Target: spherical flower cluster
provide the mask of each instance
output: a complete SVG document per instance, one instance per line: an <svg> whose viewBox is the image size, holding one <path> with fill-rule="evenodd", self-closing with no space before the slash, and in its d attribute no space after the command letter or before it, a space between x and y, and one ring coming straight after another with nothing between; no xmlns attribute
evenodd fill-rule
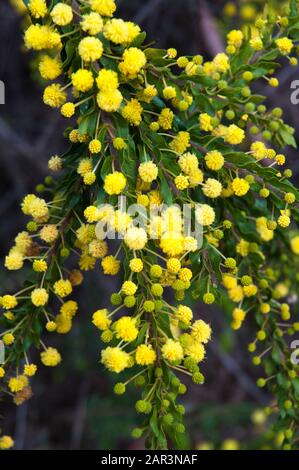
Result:
<svg viewBox="0 0 299 470"><path fill-rule="evenodd" d="M64 3L57 3L52 10L50 14L54 23L60 26L65 26L69 24L72 20L73 19L73 15L72 8Z"/></svg>
<svg viewBox="0 0 299 470"><path fill-rule="evenodd" d="M71 294L72 290L72 286L70 281L68 279L64 280L65 279L60 279L54 283L53 288L56 295L62 298L63 298Z"/></svg>
<svg viewBox="0 0 299 470"><path fill-rule="evenodd" d="M244 37L244 36L241 30L232 30L228 33L227 37L227 41L228 45L231 45L237 48L239 48L242 44Z"/></svg>
<svg viewBox="0 0 299 470"><path fill-rule="evenodd" d="M192 328L192 332L191 334L194 339L202 343L206 343L210 340L211 336L211 327L206 323L202 320L198 320L193 323Z"/></svg>
<svg viewBox="0 0 299 470"><path fill-rule="evenodd" d="M139 49L135 47L132 47L125 50L123 54L122 61L119 65L119 69L121 73L125 76L130 79L134 79L136 76L146 64L147 60L144 52Z"/></svg>
<svg viewBox="0 0 299 470"><path fill-rule="evenodd" d="M165 344L164 344L162 348L162 352L163 358L172 363L176 362L180 362L183 358L184 356L184 352L182 347L180 343L179 342L172 339L167 339Z"/></svg>
<svg viewBox="0 0 299 470"><path fill-rule="evenodd" d="M43 98L44 103L49 106L54 108L62 106L66 101L67 97L66 92L62 90L61 86L58 84L53 84L45 88Z"/></svg>
<svg viewBox="0 0 299 470"><path fill-rule="evenodd" d="M224 163L224 158L221 152L220 152L216 150L208 152L205 156L205 160L207 168L214 171L218 171L223 167Z"/></svg>
<svg viewBox="0 0 299 470"><path fill-rule="evenodd" d="M111 372L119 373L129 366L129 362L130 356L126 352L122 350L118 347L108 347L102 351L102 356L101 361Z"/></svg>
<svg viewBox="0 0 299 470"><path fill-rule="evenodd" d="M292 40L286 37L282 37L275 40L275 44L276 44L279 50L283 55L289 55L293 47L293 43Z"/></svg>
<svg viewBox="0 0 299 470"><path fill-rule="evenodd" d="M107 256L105 257L104 257L101 263L104 273L104 274L109 275L115 275L119 272L120 266L120 261L115 258L116 257L111 256Z"/></svg>
<svg viewBox="0 0 299 470"><path fill-rule="evenodd" d="M31 294L31 300L34 306L39 307L46 305L48 301L49 297L49 295L45 288L37 288L33 290Z"/></svg>
<svg viewBox="0 0 299 470"><path fill-rule="evenodd" d="M242 143L245 137L245 133L244 130L234 124L231 124L225 131L224 138L225 142L230 143L228 144L236 145Z"/></svg>
<svg viewBox="0 0 299 470"><path fill-rule="evenodd" d="M93 75L90 70L83 69L79 69L74 73L73 73L71 77L72 81L72 84L75 89L81 92L85 92L91 89L93 85L94 81Z"/></svg>
<svg viewBox="0 0 299 470"><path fill-rule="evenodd" d="M232 182L232 188L235 195L240 197L246 195L250 188L250 186L248 182L245 179L241 178L235 178Z"/></svg>
<svg viewBox="0 0 299 470"><path fill-rule="evenodd" d="M140 228L136 227L132 227L127 230L127 231L125 235L125 242L128 247L132 250L142 250L145 246L147 242L147 235L144 229L140 227Z"/></svg>
<svg viewBox="0 0 299 470"><path fill-rule="evenodd" d="M90 36L83 38L80 42L78 47L78 51L80 56L84 62L93 62L98 60L101 58L103 51L103 45L101 41L97 38Z"/></svg>
<svg viewBox="0 0 299 470"><path fill-rule="evenodd" d="M137 287L135 283L131 281L125 281L122 286L122 293L126 295L133 295L136 293L137 289Z"/></svg>
<svg viewBox="0 0 299 470"><path fill-rule="evenodd" d="M113 112L117 111L120 107L123 100L123 97L121 93L118 89L113 89L113 90L105 92L99 92L97 96L97 101L99 108L107 112Z"/></svg>
<svg viewBox="0 0 299 470"><path fill-rule="evenodd" d="M204 184L203 187L203 192L206 197L211 198L215 198L219 197L222 191L222 184L217 180L210 178L208 178Z"/></svg>
<svg viewBox="0 0 299 470"><path fill-rule="evenodd" d="M121 19L112 19L105 24L104 32L104 36L109 40L115 44L130 44L137 37L140 32L140 27L131 22L128 22Z"/></svg>
<svg viewBox="0 0 299 470"><path fill-rule="evenodd" d="M14 446L14 442L12 438L11 437L7 435L4 435L0 437L0 450L6 450L10 449Z"/></svg>
<svg viewBox="0 0 299 470"><path fill-rule="evenodd" d="M50 347L41 353L40 358L41 356L41 361L45 366L50 367L54 367L56 366L60 363L62 359L60 353L54 348Z"/></svg>
<svg viewBox="0 0 299 470"><path fill-rule="evenodd" d="M139 365L146 366L154 364L155 361L157 356L156 353L151 345L142 344L137 347L135 355L135 359L137 364Z"/></svg>
<svg viewBox="0 0 299 470"><path fill-rule="evenodd" d="M107 309L101 309L103 310L99 310L94 313L92 319L93 317L92 323L99 329L104 331L108 329L109 329L110 326L112 322L111 319L108 318L108 313Z"/></svg>
<svg viewBox="0 0 299 470"><path fill-rule="evenodd" d="M67 103L65 103L61 108L61 115L67 118L71 118L75 113L75 106L73 103L69 102Z"/></svg>
<svg viewBox="0 0 299 470"><path fill-rule="evenodd" d="M43 55L39 63L39 71L41 75L41 77L45 79L46 80L54 80L60 76L62 72L62 64L60 60L56 58L53 58L47 55Z"/></svg>
<svg viewBox="0 0 299 470"><path fill-rule="evenodd" d="M103 16L112 17L116 9L115 1L113 0L88 0L92 10Z"/></svg>
<svg viewBox="0 0 299 470"><path fill-rule="evenodd" d="M138 330L135 325L136 321L136 320L131 318L127 316L124 316L118 320L114 324L113 326L116 333L116 337L125 341L126 342L131 342L135 340L137 338L138 334Z"/></svg>
<svg viewBox="0 0 299 470"><path fill-rule="evenodd" d="M24 37L26 48L40 51L44 49L49 49L61 46L61 41L59 33L54 29L50 27L45 25L33 24L25 31L25 37Z"/></svg>
<svg viewBox="0 0 299 470"><path fill-rule="evenodd" d="M80 23L82 30L90 35L94 36L101 32L103 30L103 26L104 26L103 20L99 14L95 12L91 12L91 13L83 15L81 23Z"/></svg>
<svg viewBox="0 0 299 470"><path fill-rule="evenodd" d="M104 182L104 189L107 194L112 195L117 195L121 193L125 188L127 183L125 176L121 173L119 172L115 172L106 176Z"/></svg>
<svg viewBox="0 0 299 470"><path fill-rule="evenodd" d="M30 0L28 4L28 7L32 16L37 19L45 17L48 11L46 1L44 0Z"/></svg>
<svg viewBox="0 0 299 470"><path fill-rule="evenodd" d="M135 126L139 126L141 122L142 118L143 107L141 105L138 100L134 99L132 99L123 107L122 111L122 115L131 125Z"/></svg>
<svg viewBox="0 0 299 470"><path fill-rule="evenodd" d="M145 162L139 165L138 171L139 175L144 182L149 183L153 182L157 178L158 174L158 168L156 164L152 162L148 161L150 162Z"/></svg>

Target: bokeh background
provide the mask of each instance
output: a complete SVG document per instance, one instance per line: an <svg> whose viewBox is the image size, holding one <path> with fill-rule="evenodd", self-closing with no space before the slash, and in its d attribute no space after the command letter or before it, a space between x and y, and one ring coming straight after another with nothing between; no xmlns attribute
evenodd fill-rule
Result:
<svg viewBox="0 0 299 470"><path fill-rule="evenodd" d="M63 365L52 371L41 369L33 381L34 397L17 409L6 397L0 404L0 414L6 415L2 430L14 437L17 449L137 449L143 447L143 442L130 440L130 431L138 421L133 409L137 396L133 390L120 399L112 395L113 381L99 364L100 350L99 337L90 322L90 313L101 305L104 297L114 289L97 271L87 277L78 297L81 308L71 335L50 339L51 344L57 346L63 353ZM34 191L36 184L42 182L47 173L47 161L50 156L62 152L68 145L62 136L65 124L58 112L42 105L42 84L34 70L35 57L24 50L22 43L22 27L25 20L20 8L21 0L0 0L0 79L6 84L6 104L0 106L0 292L17 289L18 276L4 273L3 260L13 238L26 222L20 211L20 202L25 193ZM270 395L254 386L258 373L251 364L247 346L248 340L255 335L250 323L240 332L232 335L228 320L223 312L206 306L196 305L197 315L204 318L213 325L214 339L209 347L207 364L202 367L207 383L200 387L190 384L190 393L182 400L187 410L188 434L175 444L176 448L214 447L219 448L266 448L278 445L277 436L268 430L268 424L258 410L269 404ZM118 0L118 15L139 23L148 34L148 41L155 40L161 48L176 47L180 54L203 54L207 59L224 49L225 35L228 30L244 22L250 22L255 14L266 6L281 9L284 2L268 1L238 1L234 2L191 0ZM282 106L285 120L298 129L298 108L290 103L290 82L298 77L298 69L284 64L277 75L281 84L279 90L266 87L266 82L258 84L256 92L268 95L268 107ZM298 180L299 162L296 151L292 150L287 155L296 180Z"/></svg>

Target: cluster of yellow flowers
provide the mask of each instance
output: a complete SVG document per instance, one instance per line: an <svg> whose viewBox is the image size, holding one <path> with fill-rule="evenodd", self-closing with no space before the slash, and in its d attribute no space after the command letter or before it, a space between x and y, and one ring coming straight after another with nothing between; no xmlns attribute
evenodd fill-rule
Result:
<svg viewBox="0 0 299 470"><path fill-rule="evenodd" d="M72 147L63 156L53 155L49 161L49 170L63 173L50 201L30 193L22 201L22 212L30 218L25 231L17 235L15 242L5 259L7 270L19 270L30 263L36 279L16 294L6 294L1 297L5 330L1 336L8 350L16 350L34 318L41 329L66 335L71 329L79 305L69 298L75 286L82 284L85 271L101 268L105 275L116 276L124 267L124 277L118 292L112 294L110 304L93 313L91 322L101 331L101 338L106 346L101 355L101 363L116 375L128 368L137 368L128 381L116 383L115 393L122 394L130 382L144 386L143 397L136 404L137 411L149 415L148 426L159 426L161 437L152 432L153 446L163 449L167 444L163 433L173 426L176 432L184 432L182 421L183 407L175 403L176 396L187 390L175 374L189 374L195 383L203 383L204 378L198 366L206 357L206 345L211 337L211 325L197 317L186 303L186 293L208 305L224 296L229 298L232 329L239 329L247 316L256 313L259 331L249 350L255 352L257 341L270 340L276 315L280 314L282 322L289 321L291 314L286 298L293 288L287 273L279 270L281 246L295 255L299 255L299 239L296 230L298 192L289 181L291 170L281 172L274 167L284 165L286 157L267 145L269 140L274 148L293 141L292 130L282 121L282 112L278 107L269 113L259 97L252 94L250 83L257 78L267 79L273 87L274 59L287 56L294 64L294 43L284 28L274 40L269 33L267 20L257 22L255 36L235 29L227 33L227 50L206 63L202 57L178 57L175 48L162 51L144 47L140 28L133 23L113 17L116 7L114 0L89 0L72 8L70 2L57 2L50 8L45 0L30 0L27 6L33 22L24 33L25 47L40 52L38 68L42 78L53 82L44 89L44 104L60 109L62 115L72 121L66 134ZM23 372L11 373L7 363L0 369L0 373L18 405L31 396L29 380L38 368L29 361L25 350ZM63 358L55 348L45 346L38 334L35 340L43 348L40 357L43 366L57 366ZM54 185L52 177L47 177L39 192ZM108 238L119 239L119 247L115 253ZM63 266L68 259L77 261L72 271ZM248 133L255 135L261 132L259 139L248 144ZM191 212L188 230L184 210L187 206ZM281 339L288 327L286 323L277 335ZM292 222L295 230L289 235L285 230ZM257 365L262 362L263 353L253 359ZM139 438L143 431L136 428L133 434ZM272 51L270 57L262 52L263 47ZM295 374L295 369L291 366L284 373ZM295 321L290 330L297 331L299 325ZM129 205L124 208L121 199L125 197ZM200 228L199 233L191 231L192 226ZM248 65L242 59L245 49Z"/></svg>

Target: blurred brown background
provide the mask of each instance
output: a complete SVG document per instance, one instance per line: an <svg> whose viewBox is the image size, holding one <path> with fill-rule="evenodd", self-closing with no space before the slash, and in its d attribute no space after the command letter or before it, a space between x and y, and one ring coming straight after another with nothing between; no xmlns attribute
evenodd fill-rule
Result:
<svg viewBox="0 0 299 470"><path fill-rule="evenodd" d="M104 295L112 289L99 274L90 274L87 278L78 300L84 298L85 307L81 309L71 336L50 339L63 353L63 365L53 371L41 369L33 381L34 397L27 403L18 408L6 401L0 404L0 412L6 415L3 430L14 435L17 449L114 449L141 448L144 443L132 442L128 435L138 420L134 414L135 392L129 392L120 400L112 395L113 382L98 363L100 352L100 342L97 333L90 323L90 313L100 306ZM14 236L24 227L25 220L22 216L19 207L23 194L34 191L35 185L41 182L47 173L47 160L53 154L63 151L67 144L62 135L65 124L57 111L48 108L42 104L42 88L33 66L34 58L22 48L22 16L15 11L9 0L0 0L0 79L6 84L6 104L0 107L0 218L0 250L1 264ZM255 428L250 425L251 411L268 403L269 396L255 387L256 371L251 368L247 345L251 327L233 336L222 312L198 306L198 314L212 323L216 340L210 346L207 363L202 367L206 377L206 385L199 387L193 386L184 403L187 408L187 421L190 435L177 446L194 448L199 441L207 440L219 443L230 437L238 439L244 445L258 446L259 438ZM224 34L230 25L238 26L238 17L223 20L224 1L180 0L119 0L118 15L137 22L147 31L149 41L156 40L159 47L176 47L181 54L203 54L207 58L224 49ZM298 127L297 107L290 104L290 82L296 78L299 70L285 66L278 72L281 88L266 90L261 83L258 91L269 95L268 105L272 107L279 105L284 108L286 121ZM5 273L1 266L0 272L1 292L15 288L19 276ZM296 152L291 150L289 157L296 179L299 169ZM266 2L234 2L262 7ZM87 288L96 283L97 288L91 290ZM99 296L98 289L102 289L103 295Z"/></svg>

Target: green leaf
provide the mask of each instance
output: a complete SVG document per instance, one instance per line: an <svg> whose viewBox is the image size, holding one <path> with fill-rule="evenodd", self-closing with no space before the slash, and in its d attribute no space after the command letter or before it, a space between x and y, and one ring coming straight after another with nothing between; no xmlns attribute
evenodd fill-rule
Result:
<svg viewBox="0 0 299 470"><path fill-rule="evenodd" d="M291 0L290 5L290 18L293 18L297 16L298 14L297 5L297 1L295 0Z"/></svg>
<svg viewBox="0 0 299 470"><path fill-rule="evenodd" d="M106 156L103 164L101 170L101 176L103 179L104 180L106 176L110 173L111 173L112 169L112 157L110 156Z"/></svg>
<svg viewBox="0 0 299 470"><path fill-rule="evenodd" d="M161 191L162 198L164 199L165 203L170 205L173 204L173 194L165 177L163 172L161 171L159 171L159 177L161 185L160 189Z"/></svg>

